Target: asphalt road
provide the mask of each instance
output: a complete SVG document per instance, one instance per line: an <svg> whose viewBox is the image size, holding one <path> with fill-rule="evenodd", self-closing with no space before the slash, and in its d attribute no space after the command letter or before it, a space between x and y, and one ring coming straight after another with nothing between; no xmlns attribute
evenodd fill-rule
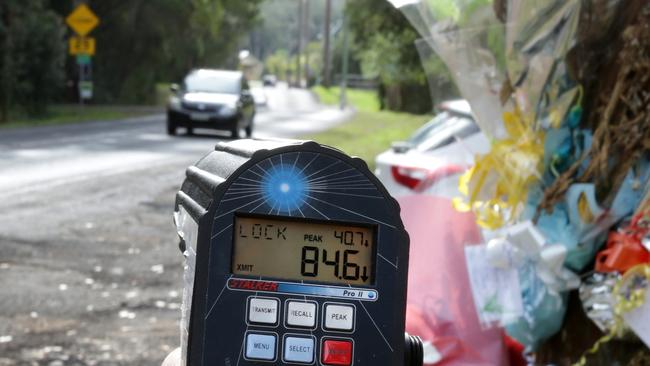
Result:
<svg viewBox="0 0 650 366"><path fill-rule="evenodd" d="M165 355L179 344L178 321L182 290L182 262L171 217L175 193L183 180L185 168L211 150L216 142L224 137L215 132L198 130L196 136L182 135L171 138L165 134L163 114L120 121L103 121L71 125L9 130L0 130L0 366L17 365L159 365ZM325 129L346 119L349 114L318 105L307 91L279 87L264 89L269 107L258 108L254 137L295 137Z"/></svg>

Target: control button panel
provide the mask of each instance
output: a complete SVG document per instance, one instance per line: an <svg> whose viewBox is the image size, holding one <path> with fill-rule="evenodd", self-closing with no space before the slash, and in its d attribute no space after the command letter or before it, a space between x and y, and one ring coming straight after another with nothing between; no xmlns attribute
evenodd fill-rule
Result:
<svg viewBox="0 0 650 366"><path fill-rule="evenodd" d="M295 335L289 335L284 338L283 361L287 362L309 364L313 364L315 357L315 337L307 337Z"/></svg>
<svg viewBox="0 0 650 366"><path fill-rule="evenodd" d="M355 307L352 305L327 303L324 306L324 324L323 326L325 330L329 330L350 332L354 329Z"/></svg>
<svg viewBox="0 0 650 366"><path fill-rule="evenodd" d="M279 357L284 364L316 365L320 354L320 365L336 365L351 366L354 358L353 340L346 338L338 338L326 335L322 338L318 339L309 333L318 328L319 323L323 331L337 333L350 333L354 332L356 318L356 308L354 304L325 302L320 309L317 302L299 299L287 299L281 312L280 299L271 297L250 296L247 301L247 323L253 327L277 327L282 321L287 329L295 329L294 332L305 332L304 334L296 333L276 334L278 333L253 330L246 333L244 357L249 360L276 363Z"/></svg>
<svg viewBox="0 0 650 366"><path fill-rule="evenodd" d="M265 325L274 325L278 324L278 317L280 302L278 299L271 298L251 297L248 300L248 321L249 323Z"/></svg>
<svg viewBox="0 0 650 366"><path fill-rule="evenodd" d="M289 300L286 306L286 324L288 327L305 328L312 329L316 327L317 320L317 303L309 301L310 302Z"/></svg>
<svg viewBox="0 0 650 366"><path fill-rule="evenodd" d="M325 339L322 344L321 361L324 365L337 365L348 366L352 364L353 352L353 344L351 340L331 339Z"/></svg>
<svg viewBox="0 0 650 366"><path fill-rule="evenodd" d="M276 348L277 338L276 334L251 332L246 334L246 343L245 358L252 360L275 361L276 357Z"/></svg>

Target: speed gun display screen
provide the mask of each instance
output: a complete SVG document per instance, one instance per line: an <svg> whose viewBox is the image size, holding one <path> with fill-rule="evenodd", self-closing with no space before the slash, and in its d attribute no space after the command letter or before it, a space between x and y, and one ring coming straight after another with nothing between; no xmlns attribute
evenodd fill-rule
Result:
<svg viewBox="0 0 650 366"><path fill-rule="evenodd" d="M297 281L314 281L345 284L374 285L375 245L375 231L373 226L352 225L328 223L304 219L287 219L271 216L235 216L233 236L234 240L232 267L232 273L238 275L260 276Z"/></svg>

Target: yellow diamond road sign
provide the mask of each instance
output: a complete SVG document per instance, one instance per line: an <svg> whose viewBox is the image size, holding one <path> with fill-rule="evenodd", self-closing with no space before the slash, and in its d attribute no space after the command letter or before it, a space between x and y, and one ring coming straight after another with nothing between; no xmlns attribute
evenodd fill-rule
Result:
<svg viewBox="0 0 650 366"><path fill-rule="evenodd" d="M81 36L85 36L95 28L99 23L99 19L91 10L86 4L81 4L66 18L66 22L75 32Z"/></svg>

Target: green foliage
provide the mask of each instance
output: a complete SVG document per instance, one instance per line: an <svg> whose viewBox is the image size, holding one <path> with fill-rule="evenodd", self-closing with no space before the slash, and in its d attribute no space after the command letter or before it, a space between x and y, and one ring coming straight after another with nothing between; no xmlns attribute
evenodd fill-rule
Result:
<svg viewBox="0 0 650 366"><path fill-rule="evenodd" d="M398 33L376 34L370 40L370 47L361 49L358 52L361 62L362 73L367 77L377 78L385 84L413 83L423 85L426 83L426 77L424 71L420 65L417 53L412 54L408 51L404 52L405 45L409 45L411 48L415 41L414 33L407 31Z"/></svg>
<svg viewBox="0 0 650 366"><path fill-rule="evenodd" d="M367 77L377 78L380 82L379 92L383 107L387 109L422 113L430 110L431 103L436 104L447 99L457 98L459 94L447 67L426 42L419 41L420 53L414 44L423 35L419 35L402 14L386 1L364 0L349 1L346 10L350 17L355 40L354 56L360 61L362 73ZM496 62L502 66L504 62L502 50L504 45L503 28L496 24L491 4L493 0L422 0L421 5L427 12L426 19L432 22L446 20L457 24L462 28L469 28L473 30L472 37L480 37L475 42L492 50L497 57ZM426 83L430 86L427 95Z"/></svg>
<svg viewBox="0 0 650 366"><path fill-rule="evenodd" d="M276 74L280 79L295 82L298 47L300 1L294 0L265 0L261 6L261 22L253 31L251 35L251 50L254 54L265 62L266 72ZM309 0L303 3L309 7L302 48L301 65L309 65L309 72L308 85L312 85L321 79L323 67L323 54L325 11L326 4L325 0ZM331 5L330 33L334 37L330 40L336 43L336 31L341 29L344 1L332 0ZM339 69L334 68L333 74ZM335 55L333 60L337 60Z"/></svg>
<svg viewBox="0 0 650 366"><path fill-rule="evenodd" d="M295 70L295 66L294 66L288 53L285 49L278 49L272 54L267 57L265 63L266 73L274 74L281 80L287 80L291 69Z"/></svg>
<svg viewBox="0 0 650 366"><path fill-rule="evenodd" d="M97 38L98 50L95 59L95 79L98 100L112 102L130 102L134 103L151 102L155 99L155 82L160 81L178 81L190 69L200 67L236 68L239 39L250 26L256 22L259 0L163 0L151 1L95 0L88 4L103 22L93 34Z"/></svg>
<svg viewBox="0 0 650 366"><path fill-rule="evenodd" d="M60 18L53 12L46 8L44 1L40 0L3 0L0 7L0 120L7 120L9 107L15 105L21 105L29 114L36 115L45 113L47 104L59 93L64 80L65 41L64 36L65 29Z"/></svg>
<svg viewBox="0 0 650 366"><path fill-rule="evenodd" d="M262 21L254 31L254 40L251 51L259 58L263 60L273 55L279 50L285 50L288 55L295 55L297 47L298 25L298 0L267 0L262 3L261 8Z"/></svg>
<svg viewBox="0 0 650 366"><path fill-rule="evenodd" d="M362 69L367 76L378 76L384 83L389 84L404 82L412 82L421 84L426 81L414 43L419 37L406 18L387 1L363 0L356 0L347 3L346 13L349 17L349 24L355 40L357 56L362 60Z"/></svg>
<svg viewBox="0 0 650 366"><path fill-rule="evenodd" d="M424 113L432 110L432 102L426 77L415 42L420 37L404 16L387 1L363 0L349 1L345 12L350 18L350 25L354 38L353 56L359 61L361 70L364 76L368 78L375 78L380 81L379 94L382 108L415 113ZM448 82L446 87L450 93L440 93L444 95L453 95L453 89ZM449 79L448 74L445 70L441 70L441 76Z"/></svg>
<svg viewBox="0 0 650 366"><path fill-rule="evenodd" d="M426 4L437 19L447 19L457 21L461 15L461 10L459 7L458 0L427 0Z"/></svg>
<svg viewBox="0 0 650 366"><path fill-rule="evenodd" d="M200 67L236 68L238 64L237 54L241 38L258 22L258 8L261 0L128 0L88 0L87 4L100 17L100 24L89 36L96 38L97 52L92 60L93 77L96 102L140 103L154 102L156 81L178 81L190 69ZM74 9L74 0L0 0L0 120L6 119L9 106L20 106L31 113L44 113L47 103L61 93L66 71L69 80L77 80L77 66L73 57L66 57L66 27L62 20ZM75 96L76 90L70 85L70 94Z"/></svg>
<svg viewBox="0 0 650 366"><path fill-rule="evenodd" d="M298 23L299 0L265 0L261 5L261 23L253 30L252 52L259 58L264 60L278 50L283 49L287 51L289 55L295 55L297 50L298 34ZM309 15L306 38L307 42L322 41L323 37L325 5L325 0L308 0L309 6ZM344 1L332 0L332 10L331 17L332 31L341 25Z"/></svg>
<svg viewBox="0 0 650 366"><path fill-rule="evenodd" d="M312 41L305 47L304 54L304 58L308 59L310 81L309 85L313 85L314 79L318 78L322 75L323 65L323 42L319 41Z"/></svg>
<svg viewBox="0 0 650 366"><path fill-rule="evenodd" d="M265 59L265 73L275 75L281 80L289 82L295 81L295 76L297 65L296 55L290 55L288 51L284 49L277 49ZM301 68L308 64L309 68L310 81L319 76L323 67L322 62L322 42L315 41L308 44L303 51L301 58ZM304 73L304 69L301 71Z"/></svg>

